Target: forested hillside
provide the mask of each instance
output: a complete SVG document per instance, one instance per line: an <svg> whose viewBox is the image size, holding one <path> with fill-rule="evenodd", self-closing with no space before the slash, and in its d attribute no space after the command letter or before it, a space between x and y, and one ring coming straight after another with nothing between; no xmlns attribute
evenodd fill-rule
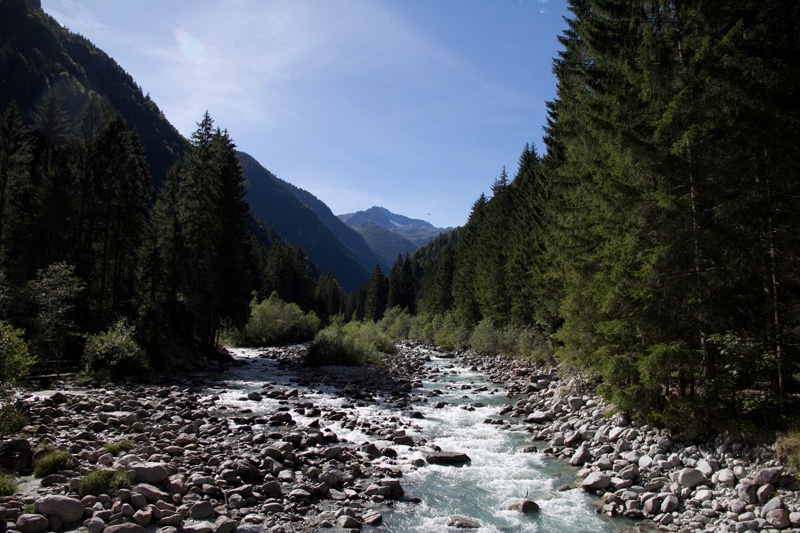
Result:
<svg viewBox="0 0 800 533"><path fill-rule="evenodd" d="M426 259L419 298L422 309L457 328L493 327L497 331L525 331L527 353L554 359L602 383L604 393L625 410L667 422L733 415L765 420L792 413L787 404L798 383L800 316L800 213L797 208L800 191L800 120L798 94L800 70L800 6L791 2L621 2L605 0L572 0L569 28L561 38L563 50L553 64L558 78L558 98L548 104L547 153L543 158L526 146L513 180L503 171L492 187L492 198L480 197L458 239Z"/></svg>

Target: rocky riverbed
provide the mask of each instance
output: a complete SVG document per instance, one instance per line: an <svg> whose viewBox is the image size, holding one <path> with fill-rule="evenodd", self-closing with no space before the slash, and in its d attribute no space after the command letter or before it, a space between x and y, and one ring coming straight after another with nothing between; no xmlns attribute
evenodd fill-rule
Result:
<svg viewBox="0 0 800 533"><path fill-rule="evenodd" d="M223 399L232 395L220 377L225 365L166 384L54 391L26 396L31 422L18 437L0 443L0 460L5 468L29 475L35 451L45 444L67 451L75 461L74 467L39 480L23 475L20 494L0 499L0 527L26 533L59 530L101 532L183 531L220 533L258 531L316 531L334 526L340 530L379 529L385 513L399 505L414 505L414 494L406 494L396 457L406 449L423 450L434 461L440 451L415 435L414 421L422 416L415 406L437 400L415 392L422 380L437 380L439 369L425 364L428 351L413 343L402 343L384 368L306 368L301 363L303 347L259 350L258 357L270 359L295 378L290 382L276 383L268 380L242 397L237 405L275 405L267 414L246 408L232 409ZM564 383L550 370L526 363L459 353L460 362L485 372L495 383L504 385L509 402L485 423L528 430L539 453L561 458L578 468L576 484L563 490L582 490L598 495L598 512L640 520L643 527L673 531L800 531L800 509L795 485L765 447L754 447L727 435L705 444L677 442L663 431L631 424L624 416L605 417L610 408L594 395L581 393L578 382ZM114 497L77 495L79 481L97 468L126 472L132 487ZM337 408L318 406L308 395L317 390L333 391L347 399ZM327 428L334 422L343 429L356 429L373 441L348 442ZM357 407L377 402L389 408L367 420L359 416ZM136 447L114 456L103 445L126 440ZM248 361L228 363L246 372Z"/></svg>

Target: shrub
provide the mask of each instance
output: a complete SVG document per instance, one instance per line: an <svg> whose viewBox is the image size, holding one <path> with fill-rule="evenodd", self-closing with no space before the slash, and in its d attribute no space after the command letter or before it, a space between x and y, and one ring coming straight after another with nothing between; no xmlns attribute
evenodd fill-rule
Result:
<svg viewBox="0 0 800 533"><path fill-rule="evenodd" d="M114 456L116 456L125 451L129 451L135 448L135 444L133 442L126 440L122 440L117 442L104 444L103 447L106 451Z"/></svg>
<svg viewBox="0 0 800 533"><path fill-rule="evenodd" d="M30 367L34 364L34 359L29 353L28 348L23 338L24 332L0 320L0 387L7 384L15 384L22 378L28 374Z"/></svg>
<svg viewBox="0 0 800 533"><path fill-rule="evenodd" d="M307 353L307 362L312 365L334 365L353 366L367 364L379 364L382 358L379 352L391 353L394 349L394 343L380 327L371 321L364 324L354 321L344 325L342 317L336 317L330 325L317 334Z"/></svg>
<svg viewBox="0 0 800 533"><path fill-rule="evenodd" d="M140 376L151 371L147 355L134 339L135 328L128 325L125 319L121 319L112 326L106 332L88 335L83 360L88 372L95 375L108 377L115 381L128 376Z"/></svg>
<svg viewBox="0 0 800 533"><path fill-rule="evenodd" d="M20 431L28 422L26 414L13 404L7 403L0 407L0 435L14 434Z"/></svg>
<svg viewBox="0 0 800 533"><path fill-rule="evenodd" d="M491 319L485 317L477 324L470 337L469 342L472 348L479 353L487 355L496 355L499 351L500 331L494 325Z"/></svg>
<svg viewBox="0 0 800 533"><path fill-rule="evenodd" d="M398 306L387 310L379 323L380 328L392 339L408 339L412 323L412 318L407 310L401 310Z"/></svg>
<svg viewBox="0 0 800 533"><path fill-rule="evenodd" d="M34 469L34 477L39 478L43 478L62 470L68 470L74 467L74 462L72 457L68 452L57 450L47 450L47 452L37 460Z"/></svg>
<svg viewBox="0 0 800 533"><path fill-rule="evenodd" d="M13 479L4 475L0 475L0 497L10 496L17 492L17 486Z"/></svg>
<svg viewBox="0 0 800 533"><path fill-rule="evenodd" d="M296 304L283 302L274 291L268 299L256 305L254 299L251 303L251 313L248 322L243 329L226 333L226 341L236 346L266 346L283 345L307 341L313 339L320 326L320 320L314 312L303 313L302 309Z"/></svg>
<svg viewBox="0 0 800 533"><path fill-rule="evenodd" d="M88 495L98 496L103 493L112 497L116 497L120 489L130 489L131 485L126 473L103 469L104 470L95 470L82 479L79 483L78 492L81 497Z"/></svg>

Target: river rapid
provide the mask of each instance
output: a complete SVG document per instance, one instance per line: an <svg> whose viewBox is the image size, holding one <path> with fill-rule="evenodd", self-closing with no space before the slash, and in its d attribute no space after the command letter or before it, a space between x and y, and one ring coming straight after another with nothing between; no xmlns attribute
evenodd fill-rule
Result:
<svg viewBox="0 0 800 533"><path fill-rule="evenodd" d="M487 381L485 376L438 352L427 351L426 378L416 382L409 393L407 407L400 407L377 396L370 401L354 401L333 387L320 386L308 387L288 368L271 359L261 357L258 350L231 349L235 358L248 364L233 367L219 377L219 404L254 416L267 415L286 407L286 402L265 397L259 402L249 401L246 394L274 386L297 388L299 395L322 411L351 410L361 423L357 424L305 415L308 410L290 413L299 425L318 423L337 435L342 445L355 447L371 442L380 448L390 447L397 451L397 457L380 457L374 461L402 471L401 483L405 492L405 500L418 499L417 503L409 501L389 502L382 510L383 524L364 527L360 531L389 532L427 532L458 531L450 525L456 516L479 526L470 530L480 533L499 532L612 532L633 523L627 520L613 519L596 513L593 497L574 487L575 469L564 463L532 451L531 435L521 425L496 413L509 402L504 389ZM405 422L403 431L415 441L415 446L400 445L363 429L396 421ZM433 450L467 453L471 461L461 466L427 464L424 453ZM527 515L509 509L510 504L527 497L540 505L539 513Z"/></svg>

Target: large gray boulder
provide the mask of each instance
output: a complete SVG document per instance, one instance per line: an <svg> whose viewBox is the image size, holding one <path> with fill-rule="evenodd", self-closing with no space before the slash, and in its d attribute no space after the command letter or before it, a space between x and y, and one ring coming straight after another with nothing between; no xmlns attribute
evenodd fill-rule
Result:
<svg viewBox="0 0 800 533"><path fill-rule="evenodd" d="M47 495L35 501L34 506L35 511L45 515L58 516L66 525L77 521L83 519L84 507L80 500L60 495Z"/></svg>
<svg viewBox="0 0 800 533"><path fill-rule="evenodd" d="M22 533L37 533L45 531L49 528L49 520L44 516L37 514L22 514L17 518L14 529Z"/></svg>
<svg viewBox="0 0 800 533"><path fill-rule="evenodd" d="M683 487L694 488L705 480L705 477L701 471L693 468L683 468L678 474L678 483Z"/></svg>
<svg viewBox="0 0 800 533"><path fill-rule="evenodd" d="M134 462L129 465L129 471L133 472L135 481L138 483L157 484L167 479L170 475L164 463L152 462Z"/></svg>
<svg viewBox="0 0 800 533"><path fill-rule="evenodd" d="M581 488L586 491L591 492L607 488L611 483L611 478L601 472L592 472L585 478L581 484Z"/></svg>

